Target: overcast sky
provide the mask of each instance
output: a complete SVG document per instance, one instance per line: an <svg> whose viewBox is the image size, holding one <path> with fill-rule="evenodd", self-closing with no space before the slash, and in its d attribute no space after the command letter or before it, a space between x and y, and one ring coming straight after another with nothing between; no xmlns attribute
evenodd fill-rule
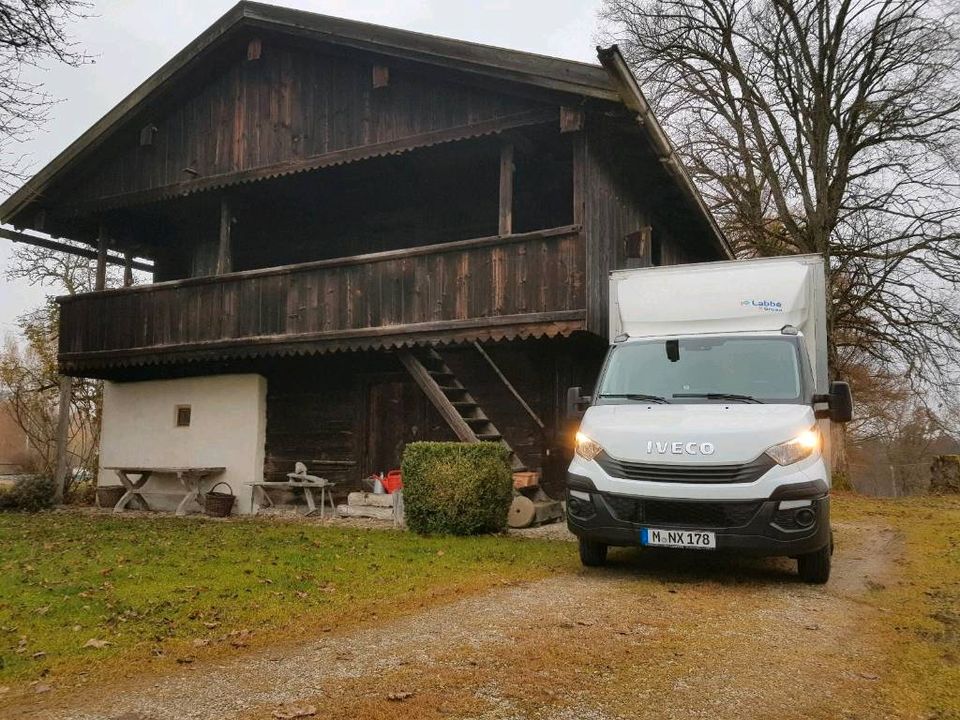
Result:
<svg viewBox="0 0 960 720"><path fill-rule="evenodd" d="M139 84L236 3L232 0L104 0L95 2L95 15L74 25L73 37L96 62L80 68L51 67L37 75L52 96L60 99L44 129L22 148L30 156L33 172L41 168ZM597 0L274 0L276 4L423 32L572 59L596 62L594 47ZM3 279L0 288L0 335L16 331L15 318L41 302L50 289L32 288L21 282L11 283ZM7 268L12 243L0 239L0 267Z"/></svg>

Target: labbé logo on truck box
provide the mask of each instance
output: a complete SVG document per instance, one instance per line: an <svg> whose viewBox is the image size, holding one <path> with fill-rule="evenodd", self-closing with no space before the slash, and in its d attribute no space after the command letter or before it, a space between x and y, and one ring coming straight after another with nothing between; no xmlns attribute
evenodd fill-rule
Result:
<svg viewBox="0 0 960 720"><path fill-rule="evenodd" d="M778 313L783 312L783 307L781 302L769 300L764 300L746 299L741 301L741 305L754 307L766 312L773 312Z"/></svg>

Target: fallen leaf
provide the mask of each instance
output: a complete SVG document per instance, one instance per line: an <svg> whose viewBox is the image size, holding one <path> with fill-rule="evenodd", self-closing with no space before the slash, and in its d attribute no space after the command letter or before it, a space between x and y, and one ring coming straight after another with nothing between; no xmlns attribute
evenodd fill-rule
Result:
<svg viewBox="0 0 960 720"><path fill-rule="evenodd" d="M83 647L86 648L101 649L113 645L109 641L97 639L90 639L85 643Z"/></svg>
<svg viewBox="0 0 960 720"><path fill-rule="evenodd" d="M82 630L82 626L78 625L74 625L72 629L73 629L74 632L78 632Z"/></svg>
<svg viewBox="0 0 960 720"><path fill-rule="evenodd" d="M207 646L211 643L209 639L204 639L198 638L193 641L193 647L202 647Z"/></svg>
<svg viewBox="0 0 960 720"><path fill-rule="evenodd" d="M194 658L189 656L185 657L179 657L175 659L178 664L190 664L194 662Z"/></svg>
<svg viewBox="0 0 960 720"><path fill-rule="evenodd" d="M439 558L440 557L444 556L445 552L441 549L442 550L438 550L436 554Z"/></svg>
<svg viewBox="0 0 960 720"><path fill-rule="evenodd" d="M397 702L406 700L415 694L412 692L406 691L397 692L388 694L387 697L388 700Z"/></svg>
<svg viewBox="0 0 960 720"><path fill-rule="evenodd" d="M860 677L866 680L875 681L879 679L878 675L870 673L864 673L859 673Z"/></svg>
<svg viewBox="0 0 960 720"><path fill-rule="evenodd" d="M32 654L32 659L42 659L46 657L46 653L43 651L39 651Z"/></svg>
<svg viewBox="0 0 960 720"><path fill-rule="evenodd" d="M48 685L41 685L43 684L35 686L35 694L41 694L49 692L53 689Z"/></svg>

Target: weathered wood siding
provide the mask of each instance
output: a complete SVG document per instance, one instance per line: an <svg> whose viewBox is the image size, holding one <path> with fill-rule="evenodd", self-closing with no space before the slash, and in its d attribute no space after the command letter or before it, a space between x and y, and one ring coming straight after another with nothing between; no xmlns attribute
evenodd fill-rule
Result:
<svg viewBox="0 0 960 720"><path fill-rule="evenodd" d="M352 353L303 358L274 360L259 369L268 379L266 454L265 473L268 479L281 479L297 461L305 462L312 471L338 483L340 494L358 486L361 477L398 467L404 445L418 440L456 440L455 436L392 353ZM564 417L565 390L570 384L592 384L606 348L605 343L583 337L576 339L533 340L484 344L485 349L545 424L543 431L522 409L473 346L438 347L443 358L485 410L527 466L544 472L546 486L559 492L572 445L572 432Z"/></svg>
<svg viewBox="0 0 960 720"><path fill-rule="evenodd" d="M496 323L497 318L551 316L580 312L584 306L584 252L575 226L502 238L497 237L278 268L149 285L61 298L60 361L81 359L86 355L105 357L239 345L262 346L281 341L320 339L345 335L374 338L392 328L408 328L412 332L423 325L454 328L457 321L479 320L478 326Z"/></svg>
<svg viewBox="0 0 960 720"><path fill-rule="evenodd" d="M649 224L649 215L645 210L641 199L627 181L624 159L617 156L616 149L595 123L578 139L580 147L575 150L574 173L580 176L575 182L582 184L582 222L586 251L586 295L587 329L606 338L608 325L608 274L618 263L617 252L627 234L637 232Z"/></svg>
<svg viewBox="0 0 960 720"><path fill-rule="evenodd" d="M231 46L227 63L178 86L189 90L169 97L114 141L115 151L98 159L98 168L69 191L73 203L175 185L185 180L234 173L455 127L464 126L522 113L542 106L512 96L439 79L426 73L391 67L388 87L373 88L373 58L327 54L319 47L303 47L269 36L263 38L261 58L247 61L246 46ZM141 129L155 126L151 146L140 146Z"/></svg>

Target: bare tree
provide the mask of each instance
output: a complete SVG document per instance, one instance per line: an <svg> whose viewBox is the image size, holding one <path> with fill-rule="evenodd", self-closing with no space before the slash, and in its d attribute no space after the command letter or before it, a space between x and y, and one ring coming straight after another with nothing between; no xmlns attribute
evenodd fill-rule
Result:
<svg viewBox="0 0 960 720"><path fill-rule="evenodd" d="M50 61L76 66L87 62L87 57L77 49L65 31L70 22L84 16L91 6L84 0L0 0L0 191L11 191L23 175L24 158L15 152L14 147L43 123L54 100L44 91L41 84L27 80L24 71Z"/></svg>
<svg viewBox="0 0 960 720"><path fill-rule="evenodd" d="M639 76L682 155L742 256L817 252L828 261L832 298L829 307L831 369L834 375L870 367L943 390L956 382L960 327L960 37L955 6L923 0L603 0L601 39L617 42Z"/></svg>
<svg viewBox="0 0 960 720"><path fill-rule="evenodd" d="M12 417L25 434L38 460L37 473L52 477L57 463L56 444L59 409L59 378L57 362L59 320L58 307L51 296L44 305L17 319L21 337L17 340L8 339L0 355L0 388ZM74 294L93 290L96 277L95 261L79 256L28 245L17 246L6 273L8 279L24 279L30 284L51 288L56 294ZM102 382L78 378L73 384L68 435L69 468L83 470L91 477L96 472L101 412ZM108 285L118 285L121 281L120 270L110 265L107 278ZM69 496L73 475L67 478L65 491Z"/></svg>

